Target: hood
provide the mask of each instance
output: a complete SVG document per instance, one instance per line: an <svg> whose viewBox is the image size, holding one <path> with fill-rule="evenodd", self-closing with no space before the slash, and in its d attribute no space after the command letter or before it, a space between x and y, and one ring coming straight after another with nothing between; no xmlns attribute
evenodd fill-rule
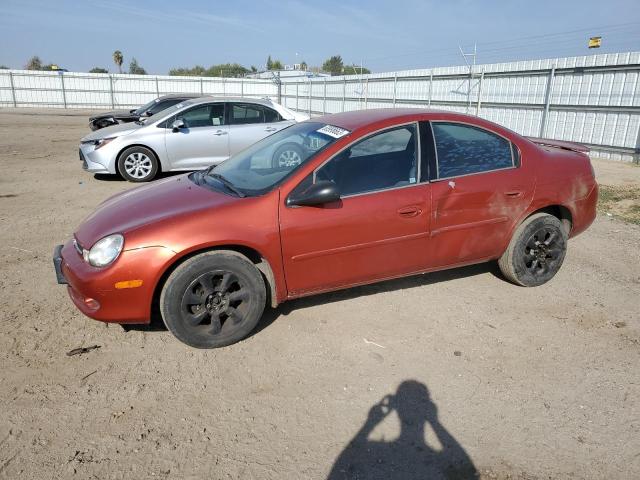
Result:
<svg viewBox="0 0 640 480"><path fill-rule="evenodd" d="M87 135L80 140L83 142L98 140L104 138L117 137L129 134L139 129L144 127L146 125L139 125L135 123L131 122L132 123L126 123L114 125L97 130Z"/></svg>
<svg viewBox="0 0 640 480"><path fill-rule="evenodd" d="M114 117L115 118L126 118L137 117L140 116L134 113L129 110L115 110L101 113L90 117L90 121L91 120Z"/></svg>
<svg viewBox="0 0 640 480"><path fill-rule="evenodd" d="M192 182L187 175L182 175L132 189L109 198L84 220L75 233L75 237L82 247L88 249L98 240L113 233L122 233L125 238L125 250L149 245L135 245L127 244L127 234L139 228L153 223L171 221L180 216L193 213L203 209L209 209L236 202L238 198L199 186ZM152 245L161 245L161 238L152 240Z"/></svg>

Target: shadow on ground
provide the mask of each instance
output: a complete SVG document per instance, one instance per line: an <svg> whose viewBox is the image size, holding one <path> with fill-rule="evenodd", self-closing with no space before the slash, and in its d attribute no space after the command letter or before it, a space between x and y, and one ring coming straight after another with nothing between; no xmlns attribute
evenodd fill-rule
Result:
<svg viewBox="0 0 640 480"><path fill-rule="evenodd" d="M276 319L282 315L286 316L296 310L372 295L406 289L415 288L437 283L489 273L502 278L495 262L490 262L470 266L401 278L312 296L297 299L285 302L274 309L267 308L257 326L251 333L249 337L257 334L272 324ZM166 331L166 328L157 310L152 316L151 324L143 325L121 325L125 331Z"/></svg>
<svg viewBox="0 0 640 480"><path fill-rule="evenodd" d="M446 479L450 480L479 479L479 473L464 449L439 421L436 406L431 400L427 386L415 380L408 380L401 383L394 395L388 395L371 407L366 420L361 428L337 458L327 480L345 480L368 479L403 480L416 479L427 480ZM373 440L369 438L374 430L388 415L395 411L400 421L400 435L392 441ZM427 427L434 433L438 446L431 445L431 436L429 443L424 439Z"/></svg>

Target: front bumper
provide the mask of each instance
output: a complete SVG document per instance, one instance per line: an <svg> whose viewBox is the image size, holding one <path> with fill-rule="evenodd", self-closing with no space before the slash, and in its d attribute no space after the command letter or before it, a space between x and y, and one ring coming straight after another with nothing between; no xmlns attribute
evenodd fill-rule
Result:
<svg viewBox="0 0 640 480"><path fill-rule="evenodd" d="M82 167L85 170L91 173L114 174L116 173L115 162L115 156L117 152L112 152L109 144L98 150L95 150L94 145L90 143L86 144L81 144L79 150L79 159L83 162Z"/></svg>
<svg viewBox="0 0 640 480"><path fill-rule="evenodd" d="M127 324L149 323L154 290L161 274L174 255L172 250L162 247L149 247L123 251L117 260L110 266L103 268L96 268L86 263L74 246L72 240L63 245L58 245L54 251L54 267L58 283L67 285L68 294L75 305L84 315L100 321ZM116 288L117 283L140 279L142 284L134 288Z"/></svg>

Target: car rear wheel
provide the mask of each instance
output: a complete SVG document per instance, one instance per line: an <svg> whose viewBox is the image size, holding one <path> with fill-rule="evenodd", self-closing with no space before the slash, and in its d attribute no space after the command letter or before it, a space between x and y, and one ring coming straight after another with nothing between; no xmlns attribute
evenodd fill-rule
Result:
<svg viewBox="0 0 640 480"><path fill-rule="evenodd" d="M118 161L118 169L121 175L127 180L133 182L144 182L152 180L156 175L158 171L158 161L154 153L148 148L140 146L135 146L127 149L120 154Z"/></svg>
<svg viewBox="0 0 640 480"><path fill-rule="evenodd" d="M550 280L559 270L565 257L567 246L568 236L560 220L552 215L544 213L538 213L527 218L516 230L507 249L498 262L500 268L504 276L510 281L518 285L529 287L542 285Z"/></svg>
<svg viewBox="0 0 640 480"><path fill-rule="evenodd" d="M166 326L182 343L198 348L217 348L235 343L247 336L256 326L264 310L266 297L266 289L262 276L256 267L244 255L231 251L216 251L200 254L189 259L175 269L166 281L160 297L160 310Z"/></svg>
<svg viewBox="0 0 640 480"><path fill-rule="evenodd" d="M303 155L303 151L301 147L294 143L288 143L279 147L274 153L272 160L272 164L273 168L293 167L299 165L302 161Z"/></svg>

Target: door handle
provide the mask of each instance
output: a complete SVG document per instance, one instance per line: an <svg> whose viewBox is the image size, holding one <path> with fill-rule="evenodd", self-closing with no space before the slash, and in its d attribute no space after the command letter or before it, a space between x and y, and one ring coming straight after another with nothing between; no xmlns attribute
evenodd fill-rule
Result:
<svg viewBox="0 0 640 480"><path fill-rule="evenodd" d="M505 195L506 196L510 198L518 198L522 196L524 192L520 191L509 191L504 193Z"/></svg>
<svg viewBox="0 0 640 480"><path fill-rule="evenodd" d="M269 132L274 132L278 130L276 127L268 127L264 129L266 130L264 131Z"/></svg>
<svg viewBox="0 0 640 480"><path fill-rule="evenodd" d="M227 132L222 130L216 130L218 131L214 132L214 135L219 136L228 134L227 133Z"/></svg>
<svg viewBox="0 0 640 480"><path fill-rule="evenodd" d="M401 208L396 212L401 216L407 218L411 218L419 215L423 212L422 211L419 207L415 206L411 206L407 207Z"/></svg>

